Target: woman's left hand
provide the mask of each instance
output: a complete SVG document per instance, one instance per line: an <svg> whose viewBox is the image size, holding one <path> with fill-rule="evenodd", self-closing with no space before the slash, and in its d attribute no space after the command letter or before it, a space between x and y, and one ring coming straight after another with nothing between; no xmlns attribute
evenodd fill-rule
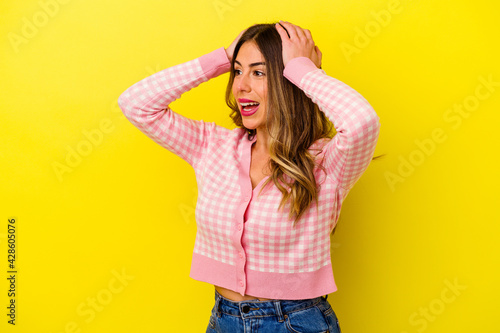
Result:
<svg viewBox="0 0 500 333"><path fill-rule="evenodd" d="M299 57L306 57L312 60L315 65L319 68L321 68L321 64L322 54L318 47L315 44L312 38L310 31L285 21L281 21L276 24L276 28L282 39L283 59L285 67L291 59Z"/></svg>

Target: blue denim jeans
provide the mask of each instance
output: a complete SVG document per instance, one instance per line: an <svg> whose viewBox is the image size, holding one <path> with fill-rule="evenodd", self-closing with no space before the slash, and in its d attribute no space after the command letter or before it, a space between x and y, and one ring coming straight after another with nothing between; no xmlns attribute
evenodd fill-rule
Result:
<svg viewBox="0 0 500 333"><path fill-rule="evenodd" d="M336 314L327 300L328 295L311 299L297 300L277 300L265 301L251 300L235 302L225 298L215 291L215 304L212 310L206 333L278 333L282 332L291 333L339 333L341 332Z"/></svg>

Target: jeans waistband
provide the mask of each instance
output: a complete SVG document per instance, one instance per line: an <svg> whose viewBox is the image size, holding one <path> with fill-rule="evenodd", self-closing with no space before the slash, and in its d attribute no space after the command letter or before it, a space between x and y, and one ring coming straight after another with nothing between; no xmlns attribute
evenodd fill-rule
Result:
<svg viewBox="0 0 500 333"><path fill-rule="evenodd" d="M221 295L215 289L215 307L217 311L217 315L220 317L221 313L244 318L258 317L273 316L277 316L279 321L284 320L286 315L291 312L302 310L320 304L327 299L328 295L316 297L316 298L297 300L281 300L259 301L257 300L233 301L226 298Z"/></svg>

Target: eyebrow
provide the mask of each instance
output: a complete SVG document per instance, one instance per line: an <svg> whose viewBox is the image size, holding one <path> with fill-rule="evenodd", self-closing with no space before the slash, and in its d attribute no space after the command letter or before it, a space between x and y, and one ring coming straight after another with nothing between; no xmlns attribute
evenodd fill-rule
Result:
<svg viewBox="0 0 500 333"><path fill-rule="evenodd" d="M258 62L256 63L252 63L248 66L251 67L258 66L260 65L264 65L265 67L265 62ZM241 64L241 63L236 60L235 59L235 63L236 63L241 66L244 67Z"/></svg>

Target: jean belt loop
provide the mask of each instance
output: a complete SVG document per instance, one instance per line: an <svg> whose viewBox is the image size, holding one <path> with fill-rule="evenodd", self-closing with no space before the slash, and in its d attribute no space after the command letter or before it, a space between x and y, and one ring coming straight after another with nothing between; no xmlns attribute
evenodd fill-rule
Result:
<svg viewBox="0 0 500 333"><path fill-rule="evenodd" d="M221 315L221 311L220 307L221 297L220 295L217 295L216 304L215 302L216 313L217 311L217 315L220 319Z"/></svg>
<svg viewBox="0 0 500 333"><path fill-rule="evenodd" d="M284 320L285 319L282 311L281 302L278 300L273 302L276 312L276 314L278 318L278 322L283 322Z"/></svg>
<svg viewBox="0 0 500 333"><path fill-rule="evenodd" d="M321 297L325 300L327 300L328 296L328 294L325 294L327 295Z"/></svg>

